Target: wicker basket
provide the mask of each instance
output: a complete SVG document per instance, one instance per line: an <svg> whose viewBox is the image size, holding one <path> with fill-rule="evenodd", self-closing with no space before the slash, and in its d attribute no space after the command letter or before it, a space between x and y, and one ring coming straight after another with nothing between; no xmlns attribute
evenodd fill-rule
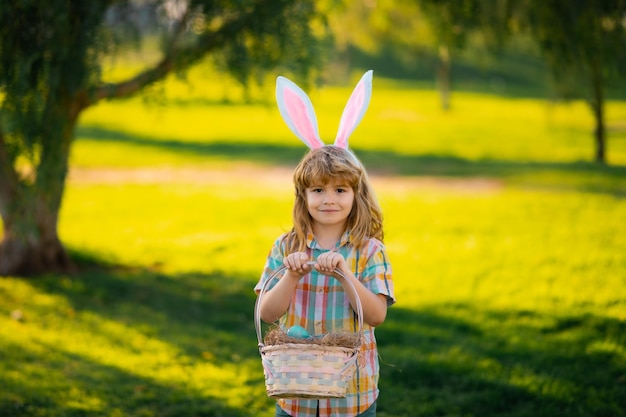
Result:
<svg viewBox="0 0 626 417"><path fill-rule="evenodd" d="M259 293L255 307L255 322L259 349L265 376L266 390L269 397L276 398L342 398L346 396L348 382L352 379L356 371L360 342L353 348L318 344L309 342L305 343L286 343L266 346L263 342L261 332L260 303L268 285L278 274L287 268L281 266L264 282ZM345 289L349 289L354 295L357 313L359 341L362 340L363 326L363 317L361 301L352 283L337 270L336 273L342 276L341 282Z"/></svg>

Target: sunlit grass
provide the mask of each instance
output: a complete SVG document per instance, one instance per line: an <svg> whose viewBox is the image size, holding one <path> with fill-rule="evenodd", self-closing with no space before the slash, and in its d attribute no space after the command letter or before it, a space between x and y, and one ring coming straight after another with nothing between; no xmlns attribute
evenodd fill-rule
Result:
<svg viewBox="0 0 626 417"><path fill-rule="evenodd" d="M251 178L222 182L217 177L211 184L180 183L167 185L141 184L88 186L78 186L68 191L62 233L65 239L81 250L96 254L110 262L136 266L160 265L170 271L226 271L249 274L258 271L258 263L267 253L268 247L278 235L290 227L291 194L288 181L282 189L276 189L276 185L255 181Z"/></svg>
<svg viewBox="0 0 626 417"><path fill-rule="evenodd" d="M356 149L392 151L400 153L446 157L452 156L470 160L491 160L547 162L593 161L593 120L588 106L582 102L560 103L536 99L508 99L488 94L454 92L451 111L441 111L436 91L420 90L409 84L396 84L383 79L378 80L375 74L373 98L367 114L351 139L351 145ZM238 104L243 94L241 88L226 78L220 78L207 69L198 68L190 75L191 85L172 77L156 91L157 98L146 108L152 94L120 102L103 103L87 112L81 120L83 126L101 128L152 139L207 143L224 142L263 144L293 144L296 139L282 121L275 105L271 79L263 89L253 89L256 104ZM317 113L321 137L327 144L334 140L342 110L353 87L323 86L309 92ZM608 162L619 165L626 165L626 103L613 101L606 105L608 136ZM93 147L90 136L85 134L87 141L77 143L74 162L81 165L109 164L109 160L94 158L87 149ZM234 104L223 105L225 100Z"/></svg>
<svg viewBox="0 0 626 417"><path fill-rule="evenodd" d="M32 282L9 278L0 281L3 301L0 327L3 356L12 360L3 362L3 382L16 388L2 393L1 403L28 416L27 409L65 410L73 416L85 412L103 416L117 410L123 415L154 415L155 409L185 402L191 404L182 415L212 397L211 410L226 409L226 415L270 415L271 402L265 398L252 327L252 288L272 239L288 227L291 195L284 181L262 175L242 181L217 177L202 183L177 181L158 183L70 183L62 219L61 234L68 247L130 269L107 272L87 271L76 278L52 277ZM387 240L394 267L398 302L379 331L383 368L381 415L429 415L429 406L438 411L480 406L480 391L531 404L528 415L537 415L540 406L548 416L555 407L578 403L586 416L598 388L610 406L614 394L604 386L604 376L593 374L593 385L584 381L591 367L605 364L607 382L619 379L624 357L624 321L626 317L625 247L626 204L622 198L574 191L545 191L476 183L431 182L374 178L387 218ZM44 399L42 404L33 403L32 392ZM24 316L20 321L9 317L17 310ZM405 398L424 397L420 406Z"/></svg>
<svg viewBox="0 0 626 417"><path fill-rule="evenodd" d="M250 359L232 350L225 361L222 357L221 336L207 326L204 330L187 325L183 337L175 337L180 330L175 317L166 312L173 307L186 314L185 305L168 305L167 309L157 312L158 300L151 300L146 304L139 293L133 293L134 300L123 294L106 293L113 288L102 287L103 283L89 283L61 277L46 290L20 281L8 279L2 281L2 293L5 299L0 325L2 353L12 361L3 361L3 386L12 388L0 393L1 408L10 415L78 415L82 412L91 415L108 415L117 409L123 415L143 415L141 405L146 404L147 415L153 415L155 407L169 410L180 401L191 401L183 409L190 413L200 405L189 398L205 398L205 406L213 410L244 407L259 386L245 386L249 379L258 379L258 375L252 375ZM19 311L22 316L20 321L9 319L9 311ZM219 398L219 407L212 404L210 398ZM139 277L135 277L137 286L145 285ZM247 351L247 356L255 350L253 343ZM81 302L81 295L88 299L89 305ZM233 393L228 399L223 396L224 391ZM65 295L48 293L61 290ZM206 297L196 294L196 300ZM188 342L195 337L194 345Z"/></svg>
<svg viewBox="0 0 626 417"><path fill-rule="evenodd" d="M389 244L400 277L412 277L396 281L406 303L420 306L452 302L470 302L496 309L525 309L553 314L562 311L592 311L624 320L626 312L623 300L626 259L617 248L625 247L626 205L623 200L608 196L592 196L579 193L503 189L479 191L474 194L458 195L417 190L408 197L397 198L386 195Z"/></svg>
<svg viewBox="0 0 626 417"><path fill-rule="evenodd" d="M609 168L588 163L592 156L591 119L584 104L557 105L529 99L504 99L489 95L455 93L451 113L439 111L436 93L376 79L371 108L350 141L370 169L385 215L386 241L393 266L398 301L378 331L382 364L380 416L617 416L625 410L626 386L626 171L625 103L609 104ZM0 414L15 416L272 416L272 401L266 398L252 319L253 289L273 240L291 226L291 170L305 150L280 119L270 96L257 92L251 104L235 104L241 93L235 85L202 84L195 90L170 79L162 105L145 107L142 98L101 104L83 115L71 159L71 173L60 217L59 235L83 268L77 275L0 279ZM325 141L334 137L341 111L351 88L326 86L311 93Z"/></svg>

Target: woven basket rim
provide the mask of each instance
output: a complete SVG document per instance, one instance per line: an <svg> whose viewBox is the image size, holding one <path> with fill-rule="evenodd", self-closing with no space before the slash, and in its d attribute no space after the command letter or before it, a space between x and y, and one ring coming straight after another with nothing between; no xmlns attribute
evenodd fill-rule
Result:
<svg viewBox="0 0 626 417"><path fill-rule="evenodd" d="M284 344L270 345L265 345L261 348L262 352L270 352L282 350L305 350L309 351L314 350L322 351L339 352L345 352L350 353L358 351L360 347L351 348L340 346L326 345L306 343L282 343Z"/></svg>

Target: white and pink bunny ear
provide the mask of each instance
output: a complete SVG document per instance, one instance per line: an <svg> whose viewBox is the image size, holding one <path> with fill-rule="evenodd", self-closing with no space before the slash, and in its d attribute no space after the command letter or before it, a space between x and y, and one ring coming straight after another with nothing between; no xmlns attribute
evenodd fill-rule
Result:
<svg viewBox="0 0 626 417"><path fill-rule="evenodd" d="M362 77L354 89L343 111L334 145L343 148L348 148L348 138L361 121L368 107L372 93L372 85L373 71L369 69Z"/></svg>
<svg viewBox="0 0 626 417"><path fill-rule="evenodd" d="M324 146L319 136L317 120L313 106L307 94L294 83L285 77L279 76L276 82L276 97L279 110L284 120L290 129L311 149L315 149Z"/></svg>

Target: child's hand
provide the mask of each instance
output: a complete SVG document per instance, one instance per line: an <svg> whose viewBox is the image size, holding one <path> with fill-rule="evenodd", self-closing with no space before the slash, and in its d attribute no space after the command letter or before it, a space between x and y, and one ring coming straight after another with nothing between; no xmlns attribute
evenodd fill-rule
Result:
<svg viewBox="0 0 626 417"><path fill-rule="evenodd" d="M343 272L348 270L348 266L346 261L344 257L340 254L336 252L330 251L319 255L316 261L315 268L322 273L326 275L332 276L336 278L340 278L342 277L334 272L337 269Z"/></svg>
<svg viewBox="0 0 626 417"><path fill-rule="evenodd" d="M290 254L284 258L283 263L288 270L296 274L301 277L305 275L311 271L312 265L309 261L309 258L307 254L303 252L296 252Z"/></svg>

